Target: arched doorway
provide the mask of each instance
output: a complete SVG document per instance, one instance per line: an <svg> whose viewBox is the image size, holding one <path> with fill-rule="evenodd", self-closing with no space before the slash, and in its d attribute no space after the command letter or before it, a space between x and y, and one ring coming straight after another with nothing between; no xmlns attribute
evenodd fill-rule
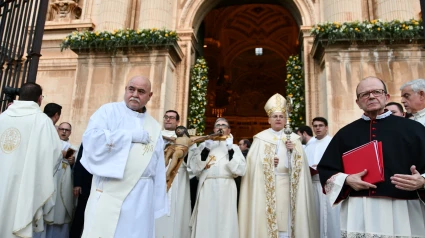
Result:
<svg viewBox="0 0 425 238"><path fill-rule="evenodd" d="M206 133L212 131L214 123L217 117L224 117L229 120L235 140L243 138L250 138L257 133L269 127L268 120L263 108L269 97L276 93L285 94L286 62L289 56L300 53L299 34L299 26L290 12L281 5L271 4L247 4L232 6L220 4L206 15L198 32L204 39L199 41L202 45L200 54L204 56L210 68L207 100L208 100L206 113L207 119Z"/></svg>

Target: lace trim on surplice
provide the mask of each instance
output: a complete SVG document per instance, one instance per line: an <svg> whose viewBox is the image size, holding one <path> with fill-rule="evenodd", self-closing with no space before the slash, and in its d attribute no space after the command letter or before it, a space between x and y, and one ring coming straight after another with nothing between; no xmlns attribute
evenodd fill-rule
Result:
<svg viewBox="0 0 425 238"><path fill-rule="evenodd" d="M383 235L368 233L353 232L341 231L341 237L344 238L419 238L421 237L411 236L397 236L387 235Z"/></svg>

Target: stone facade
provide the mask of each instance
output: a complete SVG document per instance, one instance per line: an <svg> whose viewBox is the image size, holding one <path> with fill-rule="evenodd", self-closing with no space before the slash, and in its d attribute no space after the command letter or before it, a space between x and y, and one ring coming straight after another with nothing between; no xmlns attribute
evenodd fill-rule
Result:
<svg viewBox="0 0 425 238"><path fill-rule="evenodd" d="M243 5L244 1L236 0L71 0L51 0L46 24L37 82L43 86L45 97L43 104L54 102L63 105L63 113L60 121L69 121L73 126L72 143L79 143L90 116L100 105L108 102L121 100L127 79L136 74L144 74L151 78L153 85L153 97L147 108L162 124L162 115L166 109L174 109L180 112L182 125L186 125L187 105L189 94L190 67L202 50L199 45L205 41L199 31L205 17L214 9L228 5ZM418 45L343 45L328 47L319 52L309 31L314 24L326 21L335 21L370 20L380 18L384 20L420 18L419 0L278 0L267 2L287 9L292 15L299 28L299 42L305 67L307 122L317 115L329 118L331 135L345 124L359 117L360 111L355 103L354 87L363 76L376 75L388 83L390 93L394 101L400 101L398 88L403 82L419 77L425 77L422 63L425 51ZM76 30L111 30L123 28L166 28L177 31L181 40L171 50L158 49L150 51L132 51L113 55L102 53L65 51L61 52L59 46L65 36ZM247 124L259 130L265 125L254 126L251 122L255 120L266 124L266 119L253 118L234 122L234 131L245 131L237 137L248 135Z"/></svg>

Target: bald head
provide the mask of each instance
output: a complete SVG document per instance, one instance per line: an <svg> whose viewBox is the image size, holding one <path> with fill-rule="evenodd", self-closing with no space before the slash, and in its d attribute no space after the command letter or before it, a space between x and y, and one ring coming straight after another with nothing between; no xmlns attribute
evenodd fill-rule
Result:
<svg viewBox="0 0 425 238"><path fill-rule="evenodd" d="M143 112L145 107L147 103L150 99L152 95L151 88L151 83L149 79L147 77L143 76L134 76L129 80L125 89L125 94L124 99L127 106L129 108L134 111Z"/></svg>

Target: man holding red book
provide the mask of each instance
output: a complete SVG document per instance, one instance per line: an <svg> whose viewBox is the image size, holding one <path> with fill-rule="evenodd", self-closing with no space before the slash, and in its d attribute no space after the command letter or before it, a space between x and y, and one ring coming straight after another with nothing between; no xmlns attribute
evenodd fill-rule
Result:
<svg viewBox="0 0 425 238"><path fill-rule="evenodd" d="M391 111L385 110L385 106L390 97L383 81L375 77L367 77L358 84L356 91L357 96L356 103L364 112L361 118L342 128L333 138L326 150L318 166L318 170L323 188L331 203L335 205L343 201L341 208L341 237L425 237L425 135L425 128L420 123L400 117L391 115ZM384 172L384 181L374 184L366 182L362 179L369 171L365 170L352 174L345 173L342 158L344 153L368 143L374 140L381 142Z"/></svg>

